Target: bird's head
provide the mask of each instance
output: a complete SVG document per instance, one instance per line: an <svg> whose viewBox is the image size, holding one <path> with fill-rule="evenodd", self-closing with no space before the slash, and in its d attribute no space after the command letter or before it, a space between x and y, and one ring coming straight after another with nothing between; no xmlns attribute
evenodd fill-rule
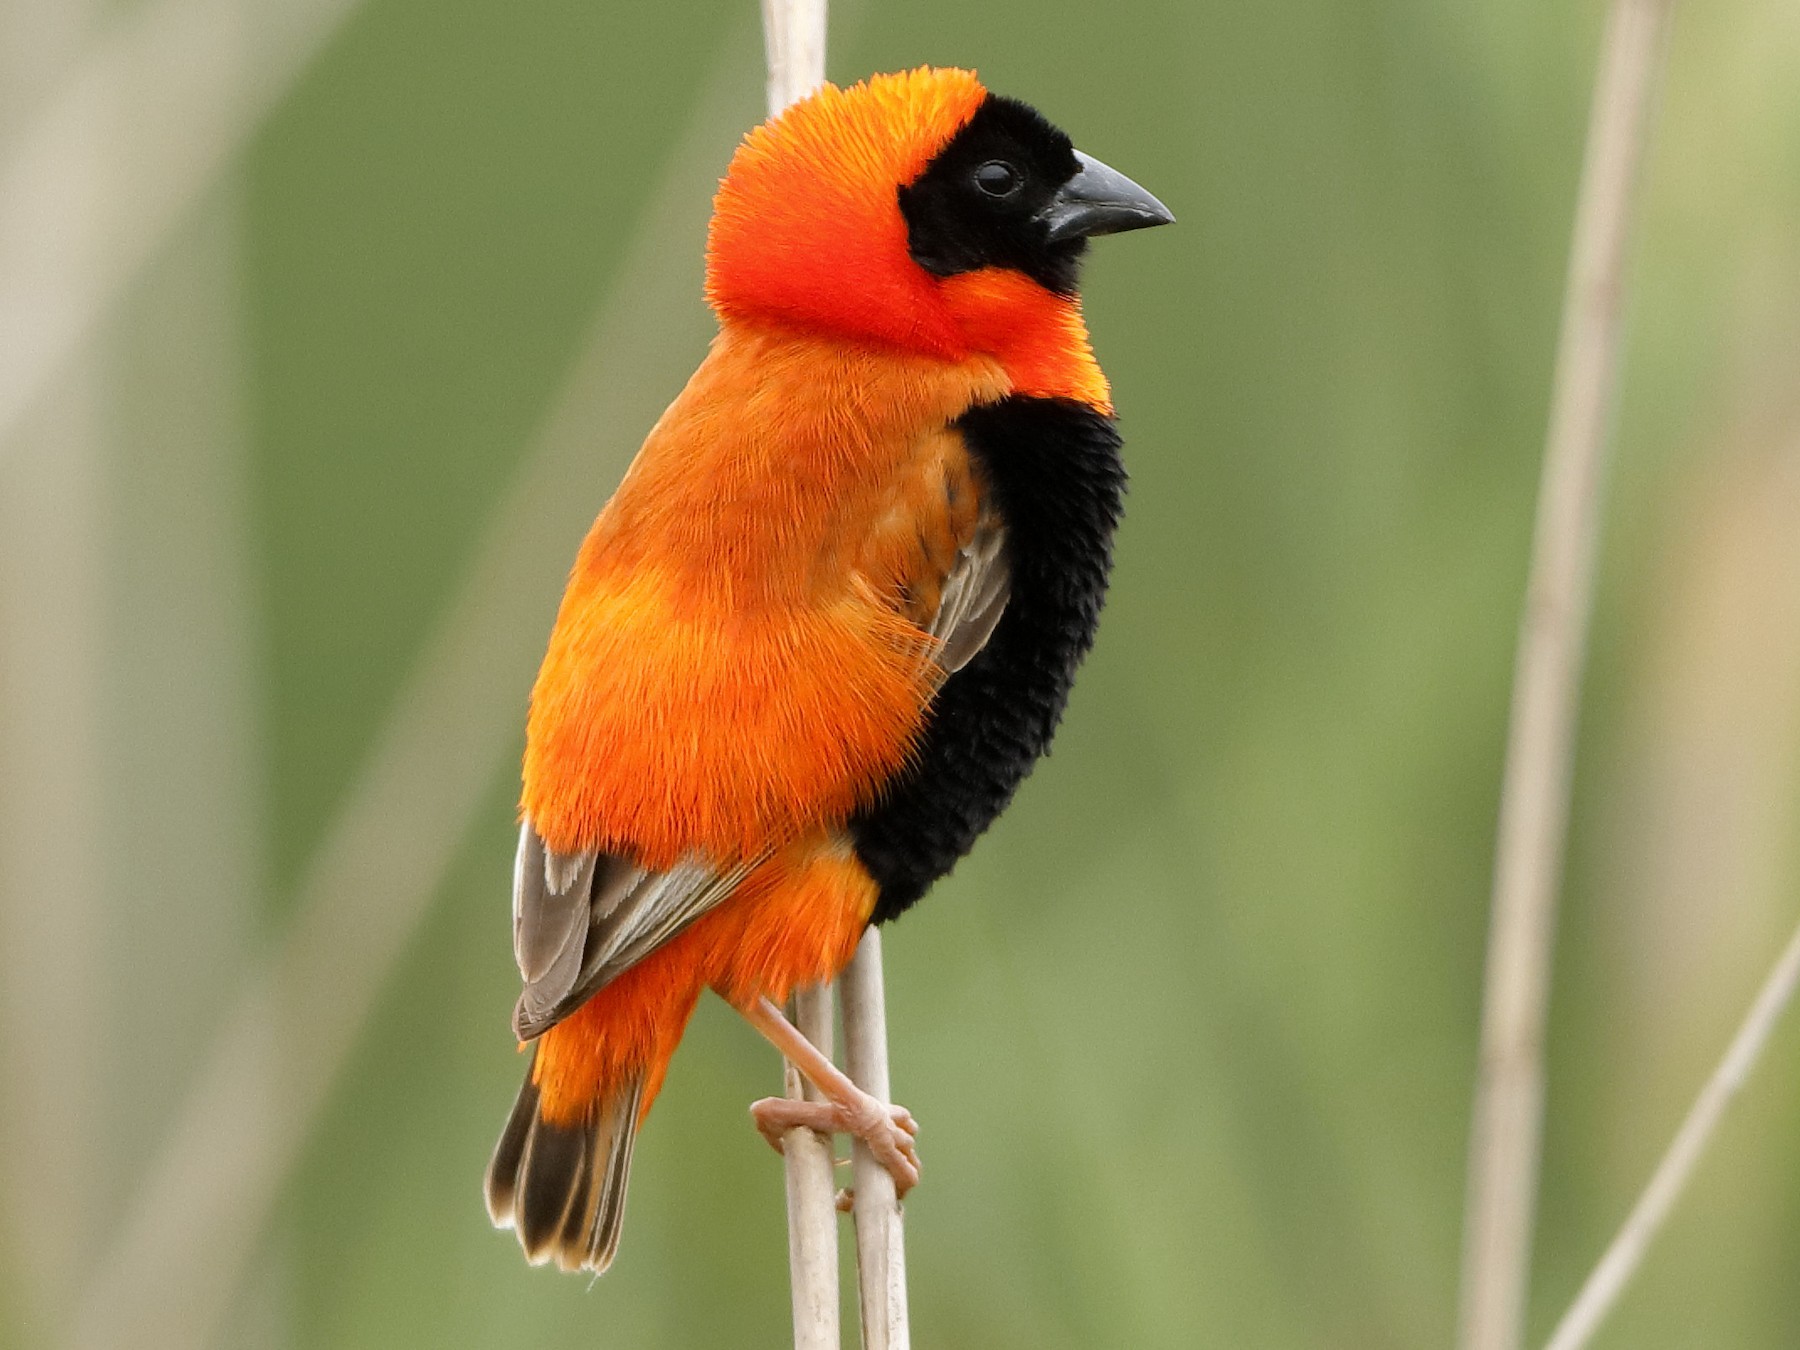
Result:
<svg viewBox="0 0 1800 1350"><path fill-rule="evenodd" d="M988 353L1008 362L1009 348L1041 341L1046 324L1086 347L1075 296L1079 262L1089 237L1170 222L1169 210L1136 183L1073 148L1069 138L1026 104L991 94L967 70L925 68L874 78L844 90L828 85L751 132L737 151L716 197L708 250L708 299L723 321L782 325L841 338L873 341L948 359Z"/></svg>

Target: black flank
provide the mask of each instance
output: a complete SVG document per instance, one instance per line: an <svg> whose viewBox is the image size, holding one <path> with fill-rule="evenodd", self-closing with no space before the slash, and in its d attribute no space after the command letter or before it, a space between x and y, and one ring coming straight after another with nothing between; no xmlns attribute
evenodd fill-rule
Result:
<svg viewBox="0 0 1800 1350"><path fill-rule="evenodd" d="M948 872L1010 801L1019 784L1049 747L1079 665L1093 642L1104 600L1125 480L1117 433L1110 419L1078 401L1015 396L970 410L957 423L1005 521L1011 596L987 645L945 684L935 701L913 765L851 827L858 857L880 886L874 921L891 920L921 897L934 881Z"/></svg>

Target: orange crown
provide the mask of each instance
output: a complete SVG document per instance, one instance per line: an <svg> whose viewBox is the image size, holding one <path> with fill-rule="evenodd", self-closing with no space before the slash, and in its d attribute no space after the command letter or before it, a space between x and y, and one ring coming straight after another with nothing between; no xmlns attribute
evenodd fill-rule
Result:
<svg viewBox="0 0 1800 1350"><path fill-rule="evenodd" d="M926 68L877 76L844 90L828 84L749 133L734 156L715 199L708 249L707 299L721 319L764 318L808 329L888 341L915 350L955 358L967 345L935 295L933 280L909 255L906 224L899 207L896 189L916 178L980 106L988 94L972 71Z"/></svg>

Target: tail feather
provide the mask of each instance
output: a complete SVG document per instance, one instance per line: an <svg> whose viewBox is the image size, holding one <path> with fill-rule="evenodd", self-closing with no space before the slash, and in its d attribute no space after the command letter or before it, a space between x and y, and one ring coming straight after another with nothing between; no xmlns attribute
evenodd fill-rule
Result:
<svg viewBox="0 0 1800 1350"><path fill-rule="evenodd" d="M532 1126L538 1115L539 1091L529 1070L488 1165L484 1183L485 1195L489 1217L496 1227L510 1227L513 1221L519 1169Z"/></svg>
<svg viewBox="0 0 1800 1350"><path fill-rule="evenodd" d="M528 1073L490 1162L485 1187L488 1214L497 1227L514 1229L530 1263L539 1265L553 1259L561 1269L603 1272L612 1263L620 1236L630 1164L645 1080L641 1071L615 1086L584 1121L566 1125L552 1123L543 1116L538 1088Z"/></svg>

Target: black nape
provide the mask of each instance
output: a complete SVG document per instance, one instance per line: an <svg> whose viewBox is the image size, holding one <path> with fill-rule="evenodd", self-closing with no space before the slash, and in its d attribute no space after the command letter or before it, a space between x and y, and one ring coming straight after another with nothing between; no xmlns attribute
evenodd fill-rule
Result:
<svg viewBox="0 0 1800 1350"><path fill-rule="evenodd" d="M899 188L899 204L908 226L910 255L934 275L946 276L992 266L1017 269L1058 294L1074 294L1086 241L1079 237L1051 243L1042 214L1057 190L1075 176L1079 167L1070 139L1026 103L991 95L915 181Z"/></svg>

